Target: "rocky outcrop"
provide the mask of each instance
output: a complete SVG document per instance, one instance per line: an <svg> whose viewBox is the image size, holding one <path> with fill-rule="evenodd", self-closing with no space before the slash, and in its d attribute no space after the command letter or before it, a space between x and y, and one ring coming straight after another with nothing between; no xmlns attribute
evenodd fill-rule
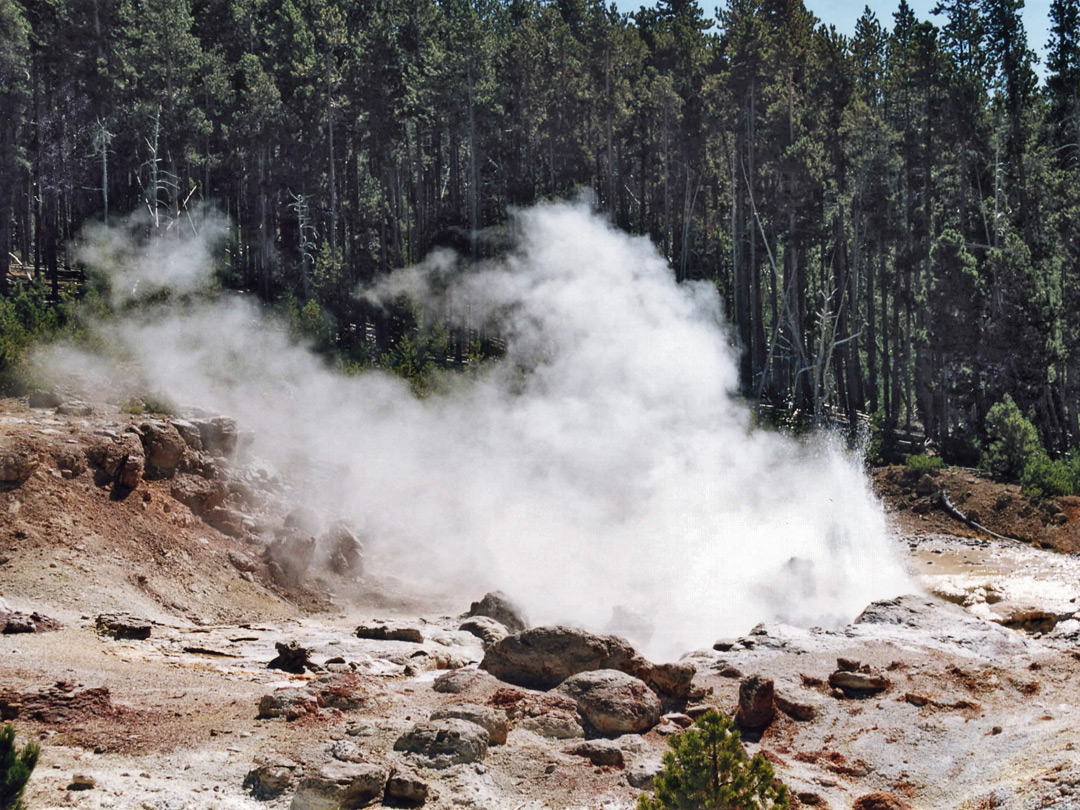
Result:
<svg viewBox="0 0 1080 810"><path fill-rule="evenodd" d="M23 448L18 448L0 452L0 488L12 488L20 486L27 481L36 469L40 462L38 455L29 449Z"/></svg>
<svg viewBox="0 0 1080 810"><path fill-rule="evenodd" d="M537 734L542 737L553 739L570 739L584 737L584 729L576 701L570 697L556 693L538 694L510 688L498 689L491 699L492 705L505 711L510 719L516 722L517 728Z"/></svg>
<svg viewBox="0 0 1080 810"><path fill-rule="evenodd" d="M465 614L465 618L483 616L493 619L502 625L511 633L518 633L528 629L529 625L522 609L501 591L488 592L480 601L471 603L469 611Z"/></svg>
<svg viewBox="0 0 1080 810"><path fill-rule="evenodd" d="M486 616L476 616L464 620L459 626L459 630L470 633L480 639L485 650L495 644L508 637L509 633L506 627L496 620Z"/></svg>
<svg viewBox="0 0 1080 810"><path fill-rule="evenodd" d="M61 626L60 622L37 612L27 613L5 610L0 606L0 634L8 635L30 633L37 633L58 630Z"/></svg>
<svg viewBox="0 0 1080 810"><path fill-rule="evenodd" d="M388 770L378 765L333 762L322 767L314 774L305 777L300 783L290 805L290 810L352 810L373 804L383 797L388 777Z"/></svg>
<svg viewBox="0 0 1080 810"><path fill-rule="evenodd" d="M470 668L462 668L451 670L437 677L432 685L433 690L440 693L459 694L497 682L490 674Z"/></svg>
<svg viewBox="0 0 1080 810"><path fill-rule="evenodd" d="M236 421L230 417L218 416L218 417L194 419L189 421L199 432L200 441L203 450L215 456L230 457L237 451L239 435Z"/></svg>
<svg viewBox="0 0 1080 810"><path fill-rule="evenodd" d="M243 783L244 788L250 792L254 798L264 801L272 800L280 796L293 785L296 771L299 767L297 763L283 757L273 757L268 760L256 765L246 776Z"/></svg>
<svg viewBox="0 0 1080 810"><path fill-rule="evenodd" d="M145 455L142 443L138 436L132 433L126 433L117 440L98 443L87 449L86 454L88 461L97 469L96 482L100 487L113 484L120 490L134 490L141 483L145 467Z"/></svg>
<svg viewBox="0 0 1080 810"><path fill-rule="evenodd" d="M275 690L263 696L259 699L257 717L261 719L284 718L291 721L304 716L318 713L319 706L316 697L306 690L293 688Z"/></svg>
<svg viewBox="0 0 1080 810"><path fill-rule="evenodd" d="M660 696L683 702L689 697L696 668L689 662L655 665L646 660L625 640L615 636L594 634L581 629L563 626L544 626L513 634L487 647L480 667L507 683L537 689L551 689L577 673L606 669L618 670L643 681Z"/></svg>
<svg viewBox="0 0 1080 810"><path fill-rule="evenodd" d="M147 476L151 478L168 478L174 474L183 457L186 447L185 442L175 427L167 422L159 421L148 421L140 424L138 430L144 448Z"/></svg>
<svg viewBox="0 0 1080 810"><path fill-rule="evenodd" d="M895 794L883 792L877 792L866 794L856 799L852 806L852 810L912 810L912 806L905 800Z"/></svg>
<svg viewBox="0 0 1080 810"><path fill-rule="evenodd" d="M295 641L285 643L279 641L274 644L278 655L267 664L267 669L275 669L296 674L302 674L308 669L318 671L318 667L313 664L310 659L311 651Z"/></svg>
<svg viewBox="0 0 1080 810"><path fill-rule="evenodd" d="M395 768L387 781L385 797L386 803L396 806L417 807L425 803L433 794L430 786L413 771L402 768Z"/></svg>
<svg viewBox="0 0 1080 810"><path fill-rule="evenodd" d="M771 723L775 716L774 693L774 681L759 675L753 675L740 681L738 704L734 719L736 725L741 729L755 731L763 730Z"/></svg>
<svg viewBox="0 0 1080 810"><path fill-rule="evenodd" d="M394 750L412 755L418 764L435 769L482 761L486 757L489 743L488 731L477 724L461 719L449 718L416 724L413 728L398 738L394 745Z"/></svg>
<svg viewBox="0 0 1080 810"><path fill-rule="evenodd" d="M364 569L364 547L356 533L344 522L336 521L319 537L319 546L324 549L326 556L326 564L329 570L341 576L362 576Z"/></svg>
<svg viewBox="0 0 1080 810"><path fill-rule="evenodd" d="M477 704L459 703L445 706L436 710L431 714L429 720L434 721L449 719L462 719L482 727L488 732L490 745L502 745L506 743L509 730L509 721L504 711Z"/></svg>
<svg viewBox="0 0 1080 810"><path fill-rule="evenodd" d="M488 649L480 666L503 681L528 688L551 689L577 673L603 669L616 670L632 674L647 674L651 666L626 641L614 636L601 636L576 628L561 626L545 626L514 634L499 642Z"/></svg>
<svg viewBox="0 0 1080 810"><path fill-rule="evenodd" d="M622 769L625 765L624 753L617 743L611 740L598 739L584 741L570 745L565 751L569 754L586 758L594 765L600 767L610 767Z"/></svg>
<svg viewBox="0 0 1080 810"><path fill-rule="evenodd" d="M152 628L150 623L145 620L136 618L126 614L102 614L95 619L95 628L98 634L118 640L143 640L150 637Z"/></svg>
<svg viewBox="0 0 1080 810"><path fill-rule="evenodd" d="M205 515L213 509L222 505L227 499L229 492L227 485L221 481L209 480L199 477L184 475L171 482L170 493L173 498L188 507L197 515Z"/></svg>
<svg viewBox="0 0 1080 810"><path fill-rule="evenodd" d="M422 631L414 625L388 621L376 620L356 627L355 635L359 638L374 640L411 642L419 644L424 642L424 637Z"/></svg>
<svg viewBox="0 0 1080 810"><path fill-rule="evenodd" d="M567 679L556 690L574 700L580 713L598 733L608 736L645 732L659 722L662 711L660 700L652 690L641 680L618 670L603 669L576 674Z"/></svg>

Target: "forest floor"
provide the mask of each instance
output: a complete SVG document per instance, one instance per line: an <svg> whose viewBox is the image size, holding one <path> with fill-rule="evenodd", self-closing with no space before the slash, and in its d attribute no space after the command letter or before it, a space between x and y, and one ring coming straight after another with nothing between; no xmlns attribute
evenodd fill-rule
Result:
<svg viewBox="0 0 1080 810"><path fill-rule="evenodd" d="M579 741L540 735L519 721L482 762L442 769L418 768L393 745L414 723L449 702L493 705L503 684L474 668L483 653L478 639L458 629L466 604L411 593L388 576L365 575L356 586L327 568L313 572L302 587L275 579L257 533L286 519L288 488L238 464L222 478L230 491L224 505L247 517L243 529L224 535L176 498L175 480L144 480L128 494L100 484L71 458L149 418L95 405L91 413L67 414L0 399L0 461L13 454L37 462L29 476L0 487L0 612L37 613L61 625L48 632L0 634L0 716L44 748L27 793L28 807L145 810L324 807L293 799L304 774L361 763L415 776L428 786L431 808L632 808L640 791L633 776L657 767L673 724L615 739L625 766L599 765L570 751ZM860 622L830 632L763 624L739 639L687 655L696 666L695 698L734 714L742 675L759 673L773 679L790 704L749 748L766 754L797 796L794 806L847 810L862 795L887 791L920 810L1080 806L1080 686L1073 677L1080 652L1080 558L1039 549L1077 549L1077 502L1061 498L1053 508L964 470L942 471L933 480L955 503L994 531L1028 542L989 541L934 507L928 488L899 468L882 468L872 476L896 529L897 548L926 594L876 604ZM353 703L301 711L292 719L257 716L260 699L269 694L313 694L326 672L348 675ZM839 658L853 659L888 684L874 695L849 695L828 685ZM266 668L279 641L299 643L325 672L294 674ZM424 637L420 642L358 639L353 628L374 618L404 622ZM255 799L244 779L259 766L277 767L289 784L277 798ZM148 638L117 639L97 629L99 615L119 612L150 627ZM434 690L434 679L463 666L469 682L458 695Z"/></svg>

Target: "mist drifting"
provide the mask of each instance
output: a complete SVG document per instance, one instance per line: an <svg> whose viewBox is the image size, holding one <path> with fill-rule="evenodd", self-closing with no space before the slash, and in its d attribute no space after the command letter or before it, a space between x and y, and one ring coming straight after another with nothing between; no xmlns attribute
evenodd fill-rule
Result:
<svg viewBox="0 0 1080 810"><path fill-rule="evenodd" d="M857 465L824 442L798 442L750 427L749 414L734 399L736 368L715 289L706 284L676 284L665 262L647 240L622 234L582 205L548 204L514 215L515 249L509 256L473 267L445 251L361 294L377 299L408 293L438 312L495 330L507 340L507 356L484 373L456 378L448 391L417 401L401 381L381 373L340 377L253 304L235 295L167 309L142 307L102 328L141 369L144 384L176 401L231 415L255 434L254 454L292 480L304 502L328 518L345 517L367 532L377 570L390 571L413 588L457 591L462 609L486 589L501 588L523 604L534 621L567 621L604 631L616 609L643 617L656 630L633 639L654 656L669 657L772 618L806 626L848 621L870 601L911 589L887 536L884 518ZM209 282L211 240L193 239L166 256L157 243L144 255L99 233L84 258L106 272L124 257L113 289L172 286L189 291Z"/></svg>

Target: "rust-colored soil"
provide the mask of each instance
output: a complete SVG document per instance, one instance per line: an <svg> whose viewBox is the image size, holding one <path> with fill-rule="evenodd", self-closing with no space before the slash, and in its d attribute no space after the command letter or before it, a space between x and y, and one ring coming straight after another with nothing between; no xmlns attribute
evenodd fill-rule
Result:
<svg viewBox="0 0 1080 810"><path fill-rule="evenodd" d="M1080 496L1040 499L1024 495L1017 485L999 483L968 469L950 468L929 475L927 480L899 465L873 469L872 477L875 490L884 503L896 527L902 534L949 534L965 537L981 537L982 533L952 516L938 504L937 493L943 490L954 505L971 519L997 534L1040 546L1066 552L1080 551Z"/></svg>

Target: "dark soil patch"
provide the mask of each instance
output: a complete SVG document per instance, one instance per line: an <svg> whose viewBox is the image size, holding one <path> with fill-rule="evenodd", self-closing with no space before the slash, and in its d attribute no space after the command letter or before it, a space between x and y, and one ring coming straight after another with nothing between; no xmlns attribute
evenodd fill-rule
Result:
<svg viewBox="0 0 1080 810"><path fill-rule="evenodd" d="M1071 553L1080 551L1080 496L1041 499L1025 495L1017 485L999 483L967 468L947 468L931 475L920 487L921 474L914 474L901 465L873 469L872 474L873 488L884 503L893 523L904 534L950 534L965 537L983 536L978 530L956 519L940 506L937 493L943 490L955 506L970 518L995 533L1043 547Z"/></svg>

